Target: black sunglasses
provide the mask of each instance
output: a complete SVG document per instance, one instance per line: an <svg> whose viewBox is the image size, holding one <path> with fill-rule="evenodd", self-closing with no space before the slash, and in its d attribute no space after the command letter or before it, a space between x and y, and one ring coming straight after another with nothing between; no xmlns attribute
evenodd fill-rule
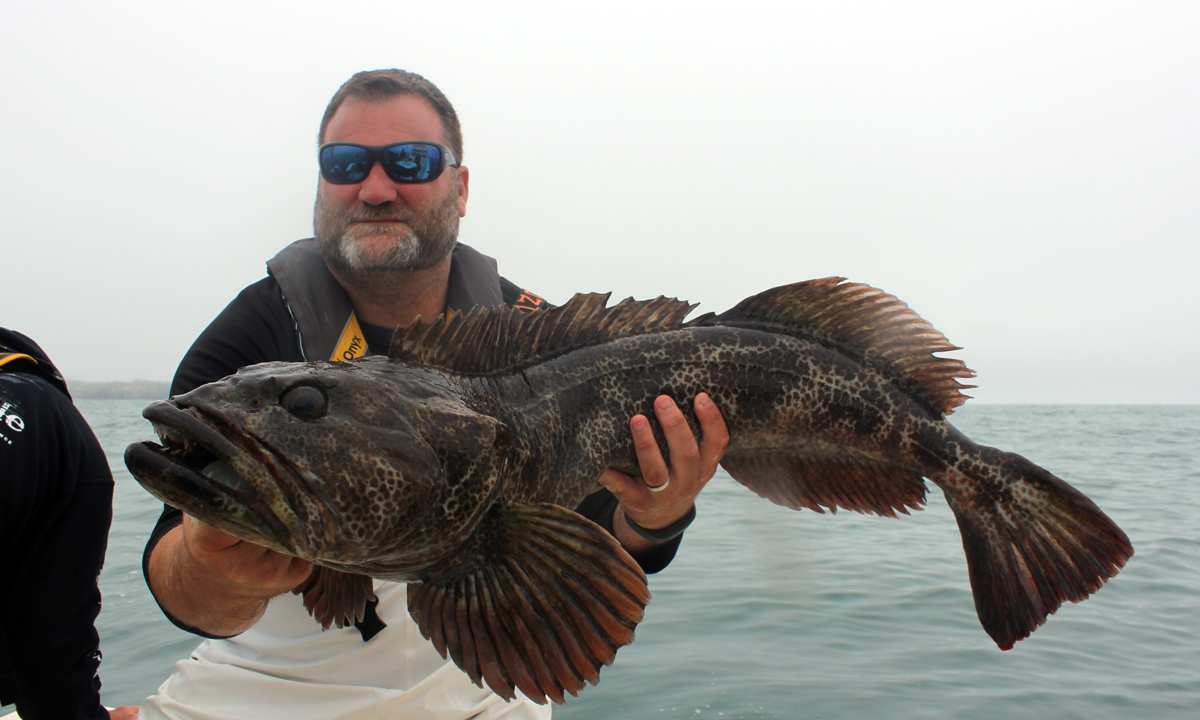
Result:
<svg viewBox="0 0 1200 720"><path fill-rule="evenodd" d="M429 142L402 142L381 146L368 146L351 143L329 143L319 146L318 157L321 175L328 182L335 184L356 184L366 179L375 161L380 161L388 177L399 183L424 183L436 180L447 166L457 167L458 163L452 151L442 144Z"/></svg>

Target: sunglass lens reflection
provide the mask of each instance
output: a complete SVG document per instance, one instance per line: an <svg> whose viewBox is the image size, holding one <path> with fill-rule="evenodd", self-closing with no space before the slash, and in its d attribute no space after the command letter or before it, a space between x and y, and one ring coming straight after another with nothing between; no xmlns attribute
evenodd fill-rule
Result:
<svg viewBox="0 0 1200 720"><path fill-rule="evenodd" d="M323 149L321 160L322 171L330 182L339 183L354 183L361 182L368 174L370 167L370 158L366 150L349 146L336 146Z"/></svg>
<svg viewBox="0 0 1200 720"><path fill-rule="evenodd" d="M434 146L424 145L403 145L391 147L384 152L384 165L388 175L397 182L426 182L439 169L441 160L440 150Z"/></svg>

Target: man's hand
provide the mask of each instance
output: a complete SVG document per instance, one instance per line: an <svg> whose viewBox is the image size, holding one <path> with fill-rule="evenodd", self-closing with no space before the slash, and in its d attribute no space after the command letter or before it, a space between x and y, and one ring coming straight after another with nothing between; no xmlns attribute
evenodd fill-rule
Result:
<svg viewBox="0 0 1200 720"><path fill-rule="evenodd" d="M149 580L157 600L179 621L213 635L228 637L245 631L260 618L271 598L294 589L309 578L314 567L309 563L236 538L185 514L182 525L165 534L151 553Z"/></svg>
<svg viewBox="0 0 1200 720"><path fill-rule="evenodd" d="M109 710L109 716L111 720L136 720L139 713L139 706L121 706Z"/></svg>
<svg viewBox="0 0 1200 720"><path fill-rule="evenodd" d="M702 441L697 442L683 414L669 396L660 396L655 400L654 413L663 431L671 459L670 468L665 462L656 442L648 419L641 414L632 418L630 424L642 477L631 477L610 468L600 477L600 483L614 494L620 504L614 518L614 530L618 539L627 550L636 552L650 549L655 544L628 528L626 515L641 527L651 530L664 528L682 518L693 508L695 499L714 474L730 439L722 416L707 394L700 393L695 397L694 410L701 427Z"/></svg>
<svg viewBox="0 0 1200 720"><path fill-rule="evenodd" d="M257 598L270 598L291 590L308 577L312 569L311 563L239 539L185 514L183 524L183 541L192 559L200 566L209 572L217 575L224 585L238 597Z"/></svg>

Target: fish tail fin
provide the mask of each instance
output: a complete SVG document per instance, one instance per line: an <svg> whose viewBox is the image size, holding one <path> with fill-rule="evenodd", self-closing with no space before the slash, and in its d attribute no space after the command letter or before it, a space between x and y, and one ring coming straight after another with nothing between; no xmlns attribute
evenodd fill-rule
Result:
<svg viewBox="0 0 1200 720"><path fill-rule="evenodd" d="M485 683L503 698L512 699L517 689L538 703L565 701L565 692L574 695L587 684L597 682L600 666L611 664L619 647L631 643L649 597L645 573L609 533L576 513L554 505L496 505L462 551L408 588L409 611L420 629L444 658L448 656L478 685Z"/></svg>
<svg viewBox="0 0 1200 720"><path fill-rule="evenodd" d="M981 446L980 456L964 464L971 472L952 467L929 478L943 488L960 527L977 613L984 628L1002 650L1007 650L1045 622L1066 601L1081 602L1117 573L1134 553L1126 534L1086 496L1062 480L1019 455Z"/></svg>

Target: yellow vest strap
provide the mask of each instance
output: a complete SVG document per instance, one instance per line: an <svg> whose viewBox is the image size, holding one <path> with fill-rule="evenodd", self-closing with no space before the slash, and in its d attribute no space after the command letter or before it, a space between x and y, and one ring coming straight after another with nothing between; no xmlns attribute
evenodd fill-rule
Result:
<svg viewBox="0 0 1200 720"><path fill-rule="evenodd" d="M23 359L31 361L36 365L38 364L36 359L26 354L12 352L14 353L0 353L0 367L10 362Z"/></svg>

